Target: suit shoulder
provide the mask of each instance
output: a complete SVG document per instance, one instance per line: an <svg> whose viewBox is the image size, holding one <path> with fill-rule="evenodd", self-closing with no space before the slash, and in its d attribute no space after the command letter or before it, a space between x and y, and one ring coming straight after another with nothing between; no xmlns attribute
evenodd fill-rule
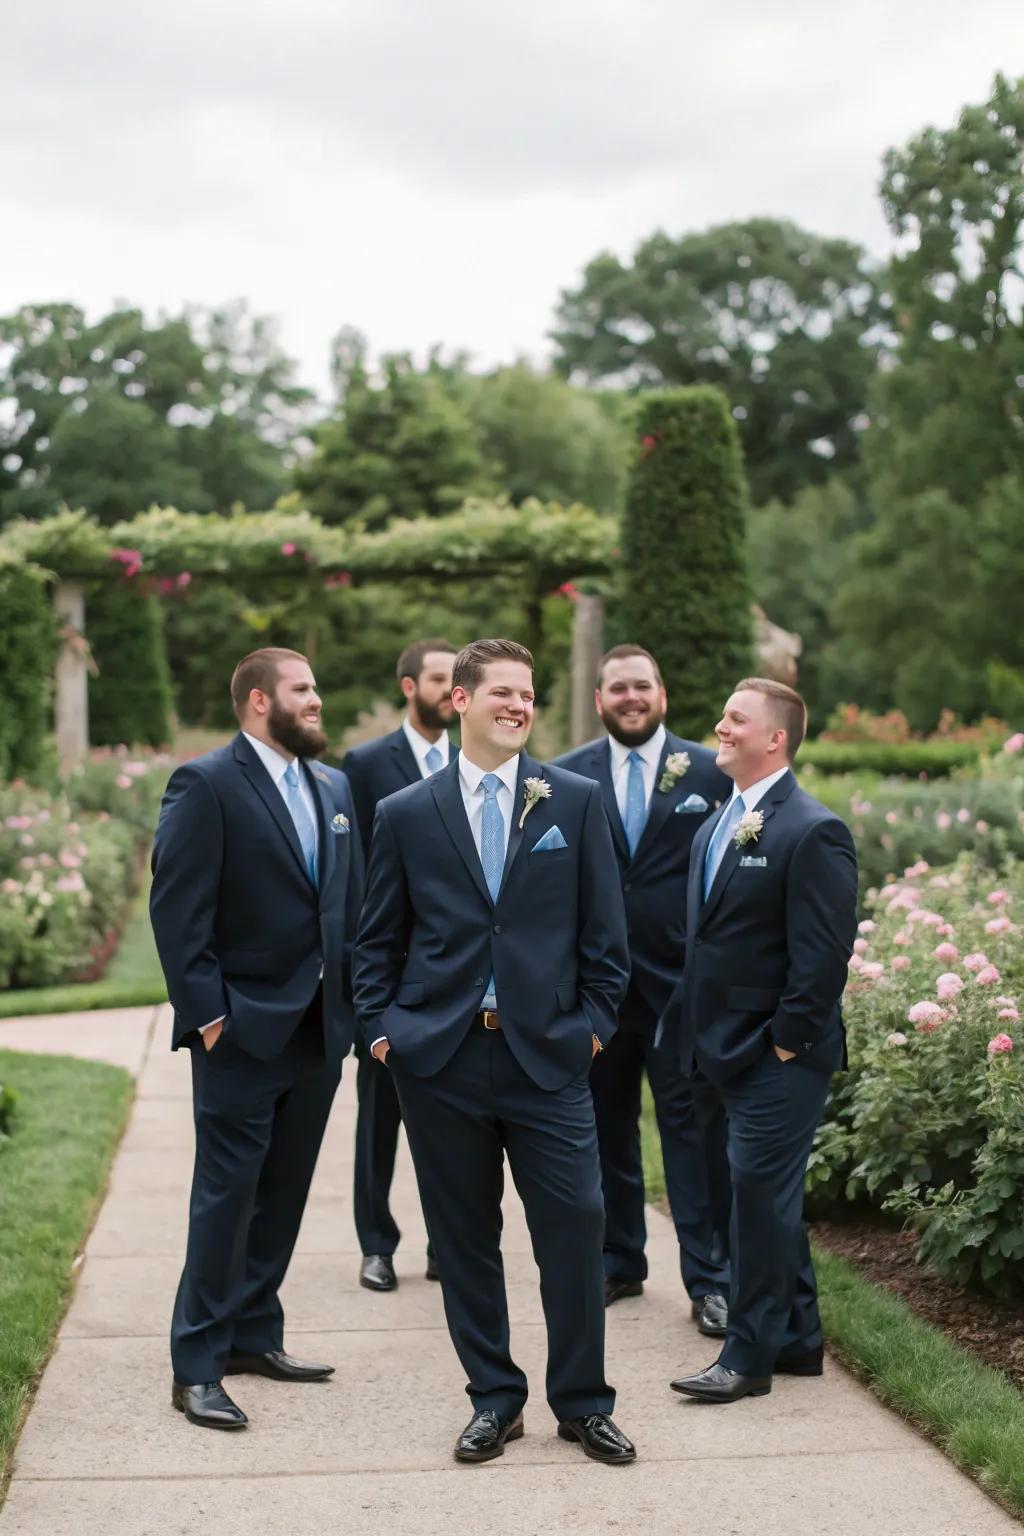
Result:
<svg viewBox="0 0 1024 1536"><path fill-rule="evenodd" d="M324 763L309 764L313 776L327 783L334 792L350 791L349 781L345 770Z"/></svg>
<svg viewBox="0 0 1024 1536"><path fill-rule="evenodd" d="M377 763L402 734L401 730L357 744L348 749L343 760L344 767L353 764L357 767L369 767Z"/></svg>
<svg viewBox="0 0 1024 1536"><path fill-rule="evenodd" d="M553 791L570 792L575 795L585 798L595 790L596 782L591 776L566 764L553 763L546 766L543 771L544 775L551 783Z"/></svg>
<svg viewBox="0 0 1024 1536"><path fill-rule="evenodd" d="M605 742L605 738L597 738L556 757L549 766L560 768L589 778L588 766L592 763L593 755Z"/></svg>
<svg viewBox="0 0 1024 1536"><path fill-rule="evenodd" d="M385 809L389 817L403 816L408 812L415 812L433 802L430 780L422 779L412 784L407 785L379 799L377 803L377 809Z"/></svg>
<svg viewBox="0 0 1024 1536"><path fill-rule="evenodd" d="M172 771L172 777L178 776L185 778L197 776L209 781L215 781L231 769L234 761L233 742L176 764Z"/></svg>
<svg viewBox="0 0 1024 1536"><path fill-rule="evenodd" d="M839 814L807 792L798 784L792 797L794 807L805 827L831 825L833 829L842 829L846 834L851 836L847 823Z"/></svg>

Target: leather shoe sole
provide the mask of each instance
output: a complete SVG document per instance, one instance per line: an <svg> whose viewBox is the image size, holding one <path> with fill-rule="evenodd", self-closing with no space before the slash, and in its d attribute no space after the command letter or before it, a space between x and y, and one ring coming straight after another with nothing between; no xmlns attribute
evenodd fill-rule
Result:
<svg viewBox="0 0 1024 1536"><path fill-rule="evenodd" d="M757 1396L768 1395L771 1391L771 1382L769 1378L766 1382L753 1386L731 1389L727 1388L717 1389L709 1387L704 1388L679 1381L674 1381L670 1384L673 1390L698 1402L716 1404L736 1402L747 1396Z"/></svg>
<svg viewBox="0 0 1024 1536"><path fill-rule="evenodd" d="M630 1464L636 1460L635 1448L628 1452L623 1451L603 1453L593 1447L582 1431L569 1422L559 1422L557 1432L558 1436L564 1440L578 1442L588 1458L606 1464Z"/></svg>
<svg viewBox="0 0 1024 1536"><path fill-rule="evenodd" d="M524 1435L524 1421L520 1416L507 1426L492 1443L477 1450L461 1450L457 1445L454 1452L455 1459L461 1462L478 1463L495 1459L503 1454L506 1442L517 1440Z"/></svg>

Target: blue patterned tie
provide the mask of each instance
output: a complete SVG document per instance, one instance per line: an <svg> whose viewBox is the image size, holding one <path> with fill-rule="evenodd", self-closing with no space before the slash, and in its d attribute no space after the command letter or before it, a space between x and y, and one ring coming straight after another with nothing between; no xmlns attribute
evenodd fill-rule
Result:
<svg viewBox="0 0 1024 1536"><path fill-rule="evenodd" d="M627 783L626 808L624 825L630 856L634 855L641 839L647 819L647 809L642 767L642 758L637 751L631 750L627 759L629 766Z"/></svg>
<svg viewBox="0 0 1024 1536"><path fill-rule="evenodd" d="M428 771L428 776L433 774L439 770L443 765L443 759L440 750L436 745L432 745L425 756L425 765Z"/></svg>
<svg viewBox="0 0 1024 1536"><path fill-rule="evenodd" d="M484 775L481 781L485 796L481 826L481 859L485 879L492 901L496 903L501 885L505 855L504 823L497 797L502 781L496 774L490 773ZM493 1009L497 1006L495 982L492 972L481 1005L485 1009Z"/></svg>
<svg viewBox="0 0 1024 1536"><path fill-rule="evenodd" d="M710 841L706 857L704 871L704 898L707 899L727 847L728 840L734 831L745 809L742 795L738 794L733 799L727 811L721 818Z"/></svg>
<svg viewBox="0 0 1024 1536"><path fill-rule="evenodd" d="M287 768L283 777L287 789L286 802L298 835L310 880L314 886L318 885L316 850L316 830L309 812L300 792L297 766L293 761Z"/></svg>

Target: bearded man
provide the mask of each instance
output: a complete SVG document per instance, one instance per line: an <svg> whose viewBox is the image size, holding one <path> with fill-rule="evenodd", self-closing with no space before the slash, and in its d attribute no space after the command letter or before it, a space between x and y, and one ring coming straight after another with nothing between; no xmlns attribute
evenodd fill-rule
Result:
<svg viewBox="0 0 1024 1536"><path fill-rule="evenodd" d="M172 1048L191 1052L196 1146L186 1257L171 1327L172 1405L198 1426L240 1430L248 1419L222 1388L224 1375L250 1373L290 1382L322 1380L334 1367L297 1361L283 1351L284 1316L278 1296L291 1257L344 1057L354 1038L349 959L362 901L363 862L353 801L344 774L315 763L326 746L315 680L306 657L289 650L268 647L247 655L234 670L230 692L241 729L231 743L176 769L165 792L154 842L151 918L174 1015Z"/></svg>

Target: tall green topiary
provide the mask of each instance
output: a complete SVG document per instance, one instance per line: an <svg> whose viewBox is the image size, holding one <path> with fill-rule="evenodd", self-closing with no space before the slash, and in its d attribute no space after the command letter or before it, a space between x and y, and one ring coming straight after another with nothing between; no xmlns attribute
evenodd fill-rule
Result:
<svg viewBox="0 0 1024 1536"><path fill-rule="evenodd" d="M34 779L46 764L53 676L57 652L57 626L43 572L33 567L0 563L0 756L0 780L19 777Z"/></svg>
<svg viewBox="0 0 1024 1536"><path fill-rule="evenodd" d="M641 644L657 657L667 689L669 725L688 737L700 739L712 729L735 682L751 669L753 646L746 550L746 490L737 433L726 399L713 387L693 387L660 393L641 400L637 415L635 460L630 474L622 541L623 594L618 621L619 638Z"/></svg>
<svg viewBox="0 0 1024 1536"><path fill-rule="evenodd" d="M171 732L171 683L164 642L162 609L157 599L136 589L129 581L111 580L93 584L86 596L86 635L97 672L89 681L89 735L92 745L143 744L157 746L168 742Z"/></svg>

